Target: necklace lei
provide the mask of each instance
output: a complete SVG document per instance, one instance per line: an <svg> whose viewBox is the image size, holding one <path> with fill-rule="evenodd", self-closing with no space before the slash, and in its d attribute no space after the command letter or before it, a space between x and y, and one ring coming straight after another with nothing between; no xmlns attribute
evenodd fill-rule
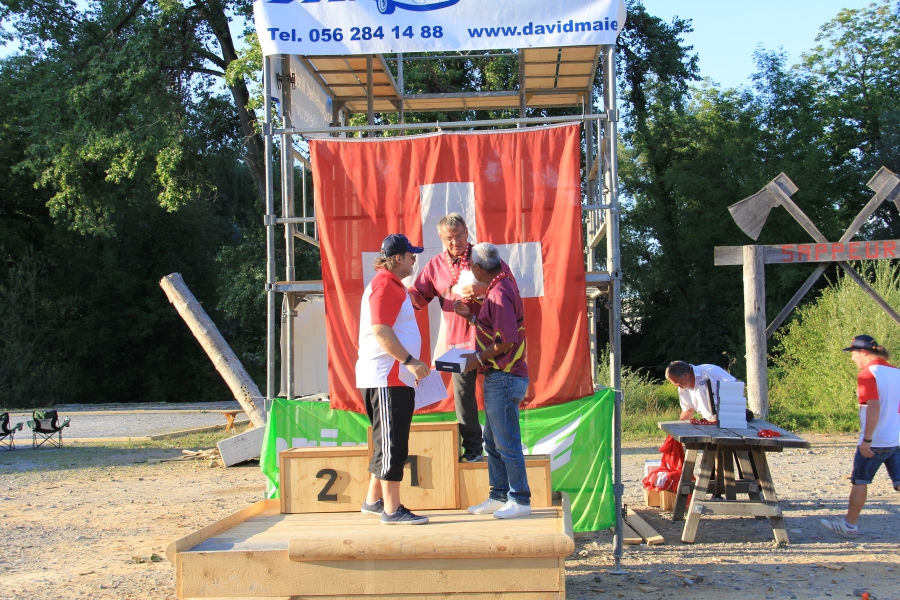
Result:
<svg viewBox="0 0 900 600"><path fill-rule="evenodd" d="M496 276L491 282L488 286L485 292L485 298L487 295L493 287L503 279L507 277L510 277L510 273L506 272L502 272Z"/></svg>
<svg viewBox="0 0 900 600"><path fill-rule="evenodd" d="M451 273L453 280L453 285L457 285L462 270L470 269L470 260L472 245L473 244L467 243L466 249L462 256L459 259L459 269L453 262L453 258L450 256L449 251L445 251L445 258Z"/></svg>

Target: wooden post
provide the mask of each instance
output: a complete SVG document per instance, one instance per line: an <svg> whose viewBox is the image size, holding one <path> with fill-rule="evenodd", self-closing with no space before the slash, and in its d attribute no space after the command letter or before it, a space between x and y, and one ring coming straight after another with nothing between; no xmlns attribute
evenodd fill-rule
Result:
<svg viewBox="0 0 900 600"><path fill-rule="evenodd" d="M255 405L254 400L262 397L261 393L223 337L187 287L179 273L173 273L163 278L160 283L168 298L185 321L224 379L237 400L248 416L254 427L264 427L266 423L265 414Z"/></svg>
<svg viewBox="0 0 900 600"><path fill-rule="evenodd" d="M744 306L746 344L747 386L747 396L750 408L759 418L765 419L768 414L766 321L765 304L764 247L752 245L742 247L743 255Z"/></svg>

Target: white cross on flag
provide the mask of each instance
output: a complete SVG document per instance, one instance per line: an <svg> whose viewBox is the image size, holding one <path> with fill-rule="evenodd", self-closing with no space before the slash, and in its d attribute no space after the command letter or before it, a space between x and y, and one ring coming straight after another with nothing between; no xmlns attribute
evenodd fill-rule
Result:
<svg viewBox="0 0 900 600"><path fill-rule="evenodd" d="M580 127L572 125L498 133L435 134L408 138L369 140L330 138L310 141L322 255L328 342L331 403L334 408L365 412L355 381L360 304L365 287L374 275L373 260L378 254L382 240L390 233L405 233L413 244L426 247L416 264L423 265L443 250L435 225L447 213L460 212L469 227L469 241L494 243L514 274L524 301L528 364L531 384L524 408L549 405L579 399L592 394L588 340L580 212ZM437 300L418 315L423 342L421 358L427 362L444 348L443 327ZM426 408L425 412L453 410L452 388L448 400Z"/></svg>

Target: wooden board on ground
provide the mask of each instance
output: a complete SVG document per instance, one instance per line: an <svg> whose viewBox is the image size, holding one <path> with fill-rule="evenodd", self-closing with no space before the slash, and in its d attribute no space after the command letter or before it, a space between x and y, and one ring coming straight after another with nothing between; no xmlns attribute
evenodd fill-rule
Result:
<svg viewBox="0 0 900 600"><path fill-rule="evenodd" d="M459 488L459 508L464 509L470 506L479 504L487 498L490 490L487 461L458 464ZM552 492L550 462L550 457L545 455L525 455L526 475L531 492L531 503L533 507L546 507L552 505Z"/></svg>
<svg viewBox="0 0 900 600"><path fill-rule="evenodd" d="M256 459L260 457L264 439L265 431L266 427L255 427L244 432L233 436L217 443L217 444L224 466L229 467L250 460Z"/></svg>
<svg viewBox="0 0 900 600"><path fill-rule="evenodd" d="M358 512L365 498L369 479L368 467L369 461L367 448L359 446L346 447L324 447L296 448L279 453L281 500L281 511L286 514L305 513Z"/></svg>
<svg viewBox="0 0 900 600"><path fill-rule="evenodd" d="M409 437L409 456L400 489L400 496L404 505L413 510L426 510L456 508L459 506L459 490L456 470L459 442L457 422L440 422L438 423L412 423ZM371 426L368 431L368 449L372 448L372 431Z"/></svg>
<svg viewBox="0 0 900 600"><path fill-rule="evenodd" d="M299 597L346 598L350 597L430 599L452 594L467 598L489 598L518 600L565 597L565 556L574 549L574 541L567 524L568 499L556 494L553 507L535 508L532 515L510 520L495 519L490 515L469 515L461 510L421 511L432 519L429 524L413 528L388 528L381 526L378 517L356 513L281 515L277 501L265 501L169 545L176 570L176 590L179 598L272 598ZM383 554L393 544L396 560L383 555L372 561L364 555L343 560L289 560L292 541L328 537L332 548L348 539L368 540ZM409 535L440 541L447 548L456 540L455 558L406 557L403 549ZM516 556L508 548L529 548L532 555L542 546L548 556ZM497 540L495 558L484 558L486 537ZM529 546L529 539L541 541Z"/></svg>
<svg viewBox="0 0 900 600"><path fill-rule="evenodd" d="M626 545L637 545L643 543L643 538L632 529L628 524L629 523L623 521L623 543ZM615 533L615 527L609 529L611 532Z"/></svg>
<svg viewBox="0 0 900 600"><path fill-rule="evenodd" d="M665 543L664 537L659 534L648 524L633 510L629 508L627 511L628 520L627 522L630 527L645 540L648 545L656 545Z"/></svg>

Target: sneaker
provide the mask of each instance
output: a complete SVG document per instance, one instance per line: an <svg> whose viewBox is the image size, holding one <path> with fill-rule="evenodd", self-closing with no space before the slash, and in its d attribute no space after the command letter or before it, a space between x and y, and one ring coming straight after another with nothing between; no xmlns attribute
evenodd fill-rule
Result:
<svg viewBox="0 0 900 600"><path fill-rule="evenodd" d="M384 513L384 508L383 499L380 499L375 502L370 504L364 500L361 510L361 512L365 514L380 515Z"/></svg>
<svg viewBox="0 0 900 600"><path fill-rule="evenodd" d="M478 505L468 507L467 512L471 514L492 514L506 505L503 501L502 501L489 498Z"/></svg>
<svg viewBox="0 0 900 600"><path fill-rule="evenodd" d="M820 524L824 529L848 538L856 538L858 534L858 527L849 528L843 520L831 520L821 519Z"/></svg>
<svg viewBox="0 0 900 600"><path fill-rule="evenodd" d="M383 512L381 516L381 525L419 525L428 523L428 517L420 516L413 513L402 505L400 505L397 511L393 513Z"/></svg>
<svg viewBox="0 0 900 600"><path fill-rule="evenodd" d="M477 453L471 452L473 453L465 453L461 456L460 461L464 463L467 462L482 462L485 458L483 454Z"/></svg>
<svg viewBox="0 0 900 600"><path fill-rule="evenodd" d="M494 518L503 519L513 518L530 515L532 511L530 505L522 505L515 502L516 501L509 500L503 507L493 513Z"/></svg>

